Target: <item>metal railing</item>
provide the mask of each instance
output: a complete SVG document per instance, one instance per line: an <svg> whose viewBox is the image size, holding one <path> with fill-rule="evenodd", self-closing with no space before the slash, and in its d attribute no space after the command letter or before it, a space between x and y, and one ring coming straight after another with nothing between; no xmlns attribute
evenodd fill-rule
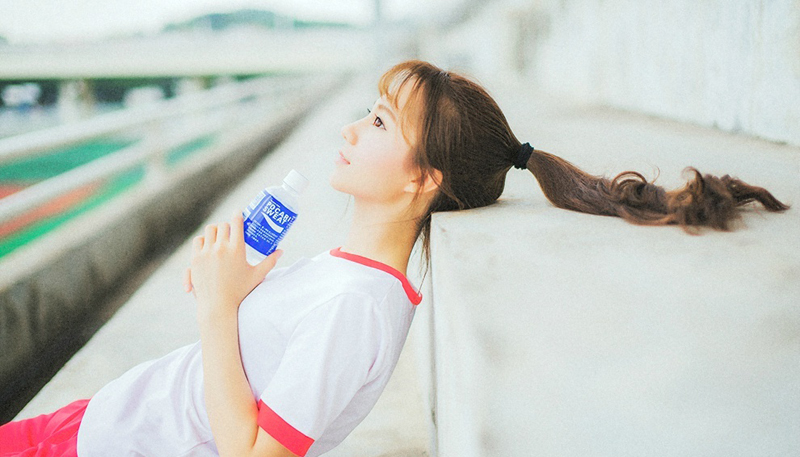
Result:
<svg viewBox="0 0 800 457"><path fill-rule="evenodd" d="M285 108L292 94L310 87L319 89L325 77L260 78L238 83L229 83L210 89L143 106L129 108L97 116L90 119L0 140L0 164L19 159L47 153L53 149L77 144L96 138L114 134L141 135L143 139L132 145L25 188L0 200L0 223L13 219L60 196L93 182L119 174L145 163L147 168L145 179L161 179L166 173L166 152L200 137L229 128L263 122L266 115Z"/></svg>

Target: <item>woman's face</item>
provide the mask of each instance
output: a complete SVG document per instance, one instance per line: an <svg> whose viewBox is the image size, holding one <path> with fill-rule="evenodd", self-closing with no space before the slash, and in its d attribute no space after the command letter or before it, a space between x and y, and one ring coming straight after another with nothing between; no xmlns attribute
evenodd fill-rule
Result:
<svg viewBox="0 0 800 457"><path fill-rule="evenodd" d="M409 186L416 178L412 165L411 148L400 129L399 114L384 96L378 99L365 117L343 127L341 132L345 140L345 144L337 154L335 161L336 168L330 179L332 187L364 201L388 203L396 202L409 195L409 189L413 190L413 186ZM400 111L408 96L407 91L401 91L397 99Z"/></svg>

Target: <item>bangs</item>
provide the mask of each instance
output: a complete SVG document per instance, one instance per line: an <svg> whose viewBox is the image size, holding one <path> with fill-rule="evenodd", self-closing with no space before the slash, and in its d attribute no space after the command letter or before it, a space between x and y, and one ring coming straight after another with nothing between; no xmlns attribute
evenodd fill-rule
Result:
<svg viewBox="0 0 800 457"><path fill-rule="evenodd" d="M423 118L424 114L424 94L426 87L420 75L423 63L414 61L397 64L381 76L378 85L378 90L381 97L385 96L387 100L398 115L398 122L403 137L410 146L418 145L419 133L415 127L424 125ZM398 104L399 94L407 87L409 96L401 110Z"/></svg>

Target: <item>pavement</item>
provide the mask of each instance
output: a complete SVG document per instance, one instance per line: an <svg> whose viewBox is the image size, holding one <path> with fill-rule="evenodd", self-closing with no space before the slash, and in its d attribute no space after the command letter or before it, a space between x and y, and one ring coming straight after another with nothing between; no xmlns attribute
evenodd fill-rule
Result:
<svg viewBox="0 0 800 457"><path fill-rule="evenodd" d="M295 168L309 178L310 184L301 197L299 217L281 244L284 253L277 266L288 266L301 257L309 257L342 244L349 226L348 197L332 189L328 183L338 149L343 141L340 132L342 126L362 116L375 100L377 76L355 79L341 91L311 111L289 138L268 155L213 211L207 222L227 221L233 213L242 209L263 187L279 184L289 170ZM20 419L50 412L76 399L90 397L104 385L137 364L163 355L175 348L195 342L199 337L195 319L195 306L192 296L182 291L182 274L188 263L192 237L163 262L118 311L15 418ZM403 457L427 457L428 440L421 390L413 351L407 348L413 338L413 330L392 377L379 401L368 416L341 445L326 456Z"/></svg>

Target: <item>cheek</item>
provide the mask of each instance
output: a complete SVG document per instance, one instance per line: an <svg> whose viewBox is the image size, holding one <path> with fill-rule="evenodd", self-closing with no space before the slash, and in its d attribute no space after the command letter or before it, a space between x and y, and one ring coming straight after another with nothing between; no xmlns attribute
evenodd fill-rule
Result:
<svg viewBox="0 0 800 457"><path fill-rule="evenodd" d="M410 160L405 151L387 150L372 150L370 155L361 156L349 165L338 165L330 180L332 186L337 190L359 197L380 200L386 200L397 196L402 193L410 175Z"/></svg>
<svg viewBox="0 0 800 457"><path fill-rule="evenodd" d="M403 157L395 151L390 150L366 156L360 162L364 169L370 170L372 177L376 180L396 180L402 178L406 172L406 165Z"/></svg>

